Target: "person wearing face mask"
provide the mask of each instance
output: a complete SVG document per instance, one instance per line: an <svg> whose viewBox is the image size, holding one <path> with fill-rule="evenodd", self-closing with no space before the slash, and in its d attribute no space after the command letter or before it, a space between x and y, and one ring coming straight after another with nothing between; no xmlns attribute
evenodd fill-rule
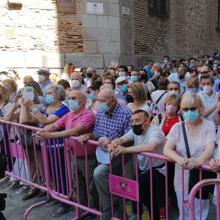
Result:
<svg viewBox="0 0 220 220"><path fill-rule="evenodd" d="M74 90L85 90L85 86L82 85L82 77L79 72L73 72L70 77L71 79L70 86L71 84L71 89Z"/></svg>
<svg viewBox="0 0 220 220"><path fill-rule="evenodd" d="M96 70L90 67L88 67L86 71L86 78L84 78L84 81L87 88L91 86L92 84L92 79L95 75L96 77Z"/></svg>
<svg viewBox="0 0 220 220"><path fill-rule="evenodd" d="M136 71L132 71L131 74L129 82L130 85L131 83L140 81L140 73Z"/></svg>
<svg viewBox="0 0 220 220"><path fill-rule="evenodd" d="M156 124L157 125L161 128L165 135L166 136L168 135L172 127L177 123L181 121L181 117L178 114L178 113L180 106L180 97L174 94L170 95L168 95L165 100L164 107L165 105L165 112L161 113L154 117L153 121L152 119L152 124ZM172 202L172 206L176 208L176 197L173 183L174 175L174 168L175 170L174 163L169 162L168 165L168 192ZM161 208L161 216L166 216L165 213L165 208Z"/></svg>
<svg viewBox="0 0 220 220"><path fill-rule="evenodd" d="M215 127L214 123L205 119L201 116L201 110L203 106L202 102L200 98L197 94L185 93L182 98L181 103L181 109L184 120L184 122L179 122L174 125L170 131L166 138L167 140L164 149L164 155L168 157L170 160L175 161L175 168L174 185L176 193L178 203L179 213L179 219L182 219L183 211L184 213L185 219L188 219L188 209L186 208L182 209L182 202L183 200L182 195L183 191L182 186L182 168L184 168L184 201L188 201L189 191L191 191L189 186L190 174L189 170L200 167L202 165L209 159L211 158L213 151L215 147L216 136ZM201 200L202 206L202 220L206 220L208 216L209 206L209 199L204 198ZM196 220L200 219L200 199L195 198L195 218ZM186 142L186 138L188 143L188 148ZM184 135L184 127L185 129L185 135Z"/></svg>
<svg viewBox="0 0 220 220"><path fill-rule="evenodd" d="M40 140L59 138L67 138L67 145L72 149L72 153L73 159L75 156L75 151L77 151L77 148L82 148L81 144L75 142L71 139L68 138L75 135L76 137L85 133L92 132L95 121L95 116L93 112L85 108L87 100L86 95L81 91L77 90L69 91L69 106L70 112L66 114L61 118L55 122L45 127L43 132L39 132L35 137ZM79 184L79 202L83 205L88 206L88 199L87 194L91 195L91 199L90 204L92 207L96 207L98 203L98 198L96 195L93 183L93 171L95 168L97 163L94 152L95 150L93 146L92 151L88 150L87 164L88 166L88 172L86 175L85 158L85 151L80 157L76 156L77 158L76 162L77 164L77 172ZM60 207L54 215L55 217L64 214L68 209ZM87 192L86 181L89 185L90 192ZM88 149L92 146L87 145ZM74 150L73 146L77 147ZM60 129L66 129L61 131Z"/></svg>
<svg viewBox="0 0 220 220"><path fill-rule="evenodd" d="M65 92L62 86L53 84L46 88L46 94L45 98L46 106L35 105L34 102L30 102L29 106L25 108L23 105L21 112L20 117L25 123L29 122L33 122L40 127L43 128L47 125L53 123L70 111L69 108L61 102L65 99ZM59 145L56 149L56 151L54 147L50 147L54 144L49 142L47 147L50 149L49 159L53 168L50 169L55 171L55 154L59 148L60 154L60 162L59 166L61 167L62 172L65 172L64 153L64 143L62 139L58 140ZM23 200L28 200L40 193L40 190L35 189L31 189L23 198ZM42 161L42 156L38 157L41 171L43 174ZM58 181L54 183L58 188L60 192L62 191L61 186ZM62 176L58 173L59 174L53 173L53 175L58 177L58 179ZM30 158L35 157L31 154L33 154L33 148L31 153L30 151L29 154ZM35 164L31 165L31 173L32 169L36 169ZM63 180L64 186L66 186L66 182L67 181ZM61 205L66 208L65 204ZM39 155L41 152L39 149Z"/></svg>
<svg viewBox="0 0 220 220"><path fill-rule="evenodd" d="M187 82L187 87L186 91L192 93L198 93L199 91L199 80L196 78L191 76Z"/></svg>
<svg viewBox="0 0 220 220"><path fill-rule="evenodd" d="M186 90L186 84L190 76L190 73L187 72L187 66L183 63L182 62L179 66L178 71L174 73L171 74L168 78L169 82L178 82L180 85L180 89L182 95Z"/></svg>
<svg viewBox="0 0 220 220"><path fill-rule="evenodd" d="M112 89L115 89L115 80L112 76L106 75L107 76L103 76L102 81L103 85L110 85Z"/></svg>
<svg viewBox="0 0 220 220"><path fill-rule="evenodd" d="M202 101L204 107L201 111L202 116L209 120L214 120L216 113L215 111L217 102L219 96L220 95L213 90L214 81L212 77L208 74L203 74L200 79L200 83L202 86L202 91L198 93Z"/></svg>
<svg viewBox="0 0 220 220"><path fill-rule="evenodd" d="M120 154L134 154L144 152L153 152L158 154L162 154L163 150L163 146L165 141L165 137L161 129L157 126L150 123L150 114L143 110L138 110L133 113L131 118L132 128L130 131L121 137L112 141L111 146L109 150L114 156L118 156ZM139 215L141 216L143 212L143 204L147 207L149 212L154 216L154 220L160 220L159 209L160 197L159 193L160 184L163 185L165 181L164 175L160 173L158 169L163 166L163 161L153 160L152 169L153 175L152 173L154 187L153 188L153 213L151 213L150 184L150 171L149 158L142 155L137 155L139 174L138 174L140 202L139 203ZM134 214L128 219L133 220L137 220L137 209L136 204L133 204L132 210ZM123 145L130 142L133 141L134 145L130 147L123 147Z"/></svg>
<svg viewBox="0 0 220 220"><path fill-rule="evenodd" d="M116 86L115 91L117 98L124 100L126 100L126 96L128 89L128 82L127 77L123 76L119 77L118 77L115 82Z"/></svg>
<svg viewBox="0 0 220 220"><path fill-rule="evenodd" d="M127 75L127 67L122 65L121 64L118 68L118 77L123 77L121 76L126 77Z"/></svg>
<svg viewBox="0 0 220 220"><path fill-rule="evenodd" d="M86 94L87 98L87 101L86 108L92 110L94 114L97 114L96 106L97 104L97 96L99 92L99 86L97 85L92 85L94 86L90 86L87 90Z"/></svg>
<svg viewBox="0 0 220 220"><path fill-rule="evenodd" d="M174 94L180 96L180 84L177 82L169 82L167 86L167 91L169 96L170 95Z"/></svg>
<svg viewBox="0 0 220 220"><path fill-rule="evenodd" d="M105 87L101 89L97 97L98 104L97 105L98 114L96 116L96 120L94 129L94 133L89 133L78 138L83 143L89 139L93 139L98 140L99 147L96 150L96 158L100 164L96 168L94 171L94 177L95 183L99 196L101 205L103 209L103 213L100 219L103 220L109 220L112 214L111 209L111 196L109 192L109 186L108 175L110 172L110 155L108 152L108 145L113 140L122 136L130 130L130 123L131 111L125 106L118 104L116 96L113 90L109 87ZM121 170L118 169L121 163L121 158L115 157L112 164L112 168L113 172L119 175L121 174ZM117 217L122 218L124 213L119 212ZM118 209L120 209L124 206L121 205Z"/></svg>
<svg viewBox="0 0 220 220"><path fill-rule="evenodd" d="M53 82L49 79L50 77L50 69L46 67L42 67L37 71L38 75L38 81L42 91L45 97L46 93L46 89L49 85L53 85Z"/></svg>

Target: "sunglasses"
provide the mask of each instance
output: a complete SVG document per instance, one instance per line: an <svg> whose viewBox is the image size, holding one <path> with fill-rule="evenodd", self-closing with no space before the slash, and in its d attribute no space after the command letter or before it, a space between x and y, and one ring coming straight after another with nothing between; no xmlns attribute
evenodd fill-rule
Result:
<svg viewBox="0 0 220 220"><path fill-rule="evenodd" d="M198 109L196 107L193 107L189 108L182 108L182 111L186 112L189 111L196 111Z"/></svg>

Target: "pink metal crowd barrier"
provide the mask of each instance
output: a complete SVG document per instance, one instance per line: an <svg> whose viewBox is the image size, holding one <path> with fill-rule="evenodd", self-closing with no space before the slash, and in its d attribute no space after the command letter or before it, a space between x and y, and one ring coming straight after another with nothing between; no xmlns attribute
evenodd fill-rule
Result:
<svg viewBox="0 0 220 220"><path fill-rule="evenodd" d="M0 145L0 152L8 156L8 166L6 174L15 179L30 186L46 192L48 196L62 203L75 208L75 215L72 219L79 219L90 213L101 217L103 212L96 189L93 176L93 172L98 164L95 158L95 151L98 143L90 140L84 144L80 144L76 138L47 140L42 142L37 141L34 134L42 129L31 126L19 124L0 120L0 126L4 135ZM133 212L137 214L137 219L147 219L156 220L161 218L157 215L161 208L165 208L165 215L163 219L171 219L173 208L171 205L172 201L169 194L170 181L168 173L169 161L162 155L151 153L143 153L135 156L133 155L122 155L116 167L115 158L114 156L110 165L109 180L109 194L111 198L111 205L112 219L128 219L128 216ZM208 179L199 181L193 188L187 200L184 199L184 170L182 170L182 215L180 219L195 220L195 194L207 185L216 185L216 219L220 220L220 204L219 191L220 179ZM138 155L146 159L148 168L146 172L141 171L138 162ZM24 214L24 219L28 219L28 215L32 209L48 202L45 200L35 204L28 208ZM189 217L184 216L184 209L188 210ZM201 197L200 199L200 212L202 214ZM209 169L206 165L200 169ZM201 214L199 219L203 219Z"/></svg>

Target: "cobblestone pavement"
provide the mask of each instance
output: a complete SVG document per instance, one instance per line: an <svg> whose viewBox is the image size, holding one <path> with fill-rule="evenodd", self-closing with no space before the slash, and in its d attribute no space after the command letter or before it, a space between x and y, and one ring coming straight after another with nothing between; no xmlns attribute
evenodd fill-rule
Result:
<svg viewBox="0 0 220 220"><path fill-rule="evenodd" d="M32 199L27 201L23 201L22 198L24 194L21 191L21 189L16 190L12 190L7 187L7 185L1 185L0 188L0 193L4 192L8 194L6 211L5 209L4 214L6 216L7 220L23 220L22 217L25 210L33 204L37 202L42 201L46 199L46 197L36 197ZM56 205L52 207L48 207L48 205L44 205L37 208L34 208L29 215L29 216L28 220L40 220L44 219L49 220L53 220L57 219L62 220L70 220L72 219L74 215L74 211L73 209L68 212L68 213L61 217L57 218L52 217L52 214L60 207L58 203L57 205ZM211 204L209 216L208 220L216 220L215 206ZM170 214L169 220L178 220L178 215L177 211L173 210ZM147 219L149 219L147 217L143 217Z"/></svg>

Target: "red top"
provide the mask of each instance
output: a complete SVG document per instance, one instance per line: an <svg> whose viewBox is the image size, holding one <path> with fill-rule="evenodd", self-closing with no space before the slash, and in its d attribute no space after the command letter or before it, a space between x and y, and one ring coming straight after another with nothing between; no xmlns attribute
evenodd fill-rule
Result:
<svg viewBox="0 0 220 220"><path fill-rule="evenodd" d="M174 125L178 122L179 122L179 116L177 116L173 118L168 118L166 117L163 124L162 129L165 135L166 137L173 126Z"/></svg>

